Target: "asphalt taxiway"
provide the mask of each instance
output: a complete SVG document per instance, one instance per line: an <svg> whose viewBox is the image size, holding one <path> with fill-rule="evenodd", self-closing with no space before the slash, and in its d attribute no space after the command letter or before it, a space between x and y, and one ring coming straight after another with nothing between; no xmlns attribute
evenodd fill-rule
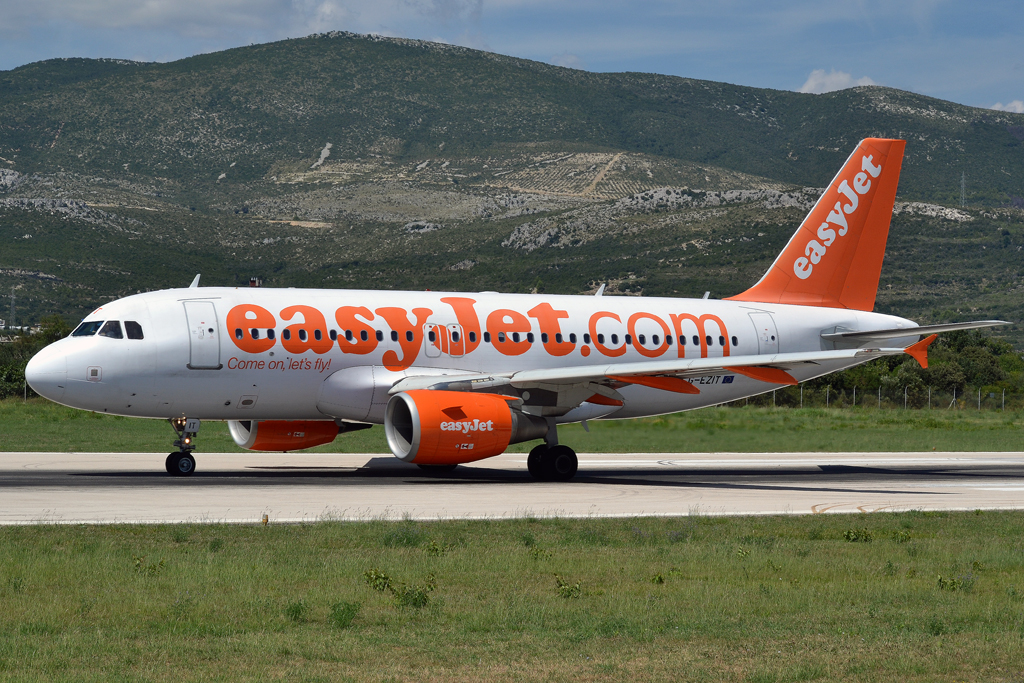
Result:
<svg viewBox="0 0 1024 683"><path fill-rule="evenodd" d="M1024 509L1024 453L925 453L641 454L581 454L579 474L569 483L538 483L526 471L525 454L506 454L439 475L429 475L386 454L197 454L198 472L187 478L170 477L163 469L165 454L123 453L0 453L0 524L144 522L259 522L265 514L271 522L385 518L398 519L625 516L643 515L828 513L920 509Z"/></svg>

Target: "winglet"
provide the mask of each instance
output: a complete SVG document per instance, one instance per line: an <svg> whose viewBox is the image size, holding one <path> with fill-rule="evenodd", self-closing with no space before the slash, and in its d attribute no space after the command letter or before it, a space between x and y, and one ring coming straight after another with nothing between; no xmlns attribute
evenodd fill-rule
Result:
<svg viewBox="0 0 1024 683"><path fill-rule="evenodd" d="M190 288L198 288L201 275L202 274L197 274L192 282L189 287Z"/></svg>
<svg viewBox="0 0 1024 683"><path fill-rule="evenodd" d="M799 383L793 376L783 370L771 367L755 366L728 366L723 368L727 371L738 374L767 383L789 385L794 386Z"/></svg>
<svg viewBox="0 0 1024 683"><path fill-rule="evenodd" d="M904 349L905 353L913 357L926 370L928 366L927 351L928 346L936 340L937 334L933 334L928 337Z"/></svg>

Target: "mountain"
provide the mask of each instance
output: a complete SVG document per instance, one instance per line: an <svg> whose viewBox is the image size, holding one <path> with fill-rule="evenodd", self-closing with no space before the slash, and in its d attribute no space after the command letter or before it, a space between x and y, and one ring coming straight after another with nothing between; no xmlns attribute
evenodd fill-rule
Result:
<svg viewBox="0 0 1024 683"><path fill-rule="evenodd" d="M873 85L816 96L650 74L596 74L437 43L333 33L203 55L165 64L83 59L51 60L0 73L0 293L14 292L20 322L55 312L74 320L105 300L139 290L185 285L200 271L205 284L243 284L257 274L267 285L582 292L608 281L612 293L723 297L745 289L762 274L859 139L868 136L902 137L909 141L877 308L925 320L1019 315L1024 232L1024 115L978 109Z"/></svg>

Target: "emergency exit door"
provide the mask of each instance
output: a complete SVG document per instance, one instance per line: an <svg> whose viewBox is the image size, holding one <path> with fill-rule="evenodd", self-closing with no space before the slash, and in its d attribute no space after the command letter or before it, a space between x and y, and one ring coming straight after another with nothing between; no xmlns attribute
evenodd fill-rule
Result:
<svg viewBox="0 0 1024 683"><path fill-rule="evenodd" d="M749 314L754 326L758 342L758 354L772 354L779 353L780 346L778 336L778 331L771 314L763 312L758 312Z"/></svg>

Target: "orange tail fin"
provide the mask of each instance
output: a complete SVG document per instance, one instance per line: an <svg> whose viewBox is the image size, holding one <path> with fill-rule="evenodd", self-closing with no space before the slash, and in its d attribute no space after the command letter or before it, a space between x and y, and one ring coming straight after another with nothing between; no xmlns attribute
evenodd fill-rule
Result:
<svg viewBox="0 0 1024 683"><path fill-rule="evenodd" d="M871 311L874 306L905 145L903 140L868 138L860 143L763 278L750 289L729 299L738 301L791 304L853 309Z"/></svg>

